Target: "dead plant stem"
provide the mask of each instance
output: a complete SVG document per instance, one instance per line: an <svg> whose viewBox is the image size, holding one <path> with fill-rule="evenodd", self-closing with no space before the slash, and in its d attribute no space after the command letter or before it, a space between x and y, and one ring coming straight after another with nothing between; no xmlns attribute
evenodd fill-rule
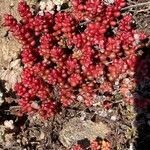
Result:
<svg viewBox="0 0 150 150"><path fill-rule="evenodd" d="M122 8L122 10L126 10L132 8L134 8L146 5L150 5L150 1L148 2L138 3L134 5L132 5Z"/></svg>

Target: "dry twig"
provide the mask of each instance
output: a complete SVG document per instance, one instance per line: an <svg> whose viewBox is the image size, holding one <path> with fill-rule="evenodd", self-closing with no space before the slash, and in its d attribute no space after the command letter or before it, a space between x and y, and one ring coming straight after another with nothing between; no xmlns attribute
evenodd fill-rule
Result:
<svg viewBox="0 0 150 150"><path fill-rule="evenodd" d="M150 5L150 0L149 2L137 3L138 4L128 6L123 8L122 10L126 10L131 8L135 8L146 5Z"/></svg>

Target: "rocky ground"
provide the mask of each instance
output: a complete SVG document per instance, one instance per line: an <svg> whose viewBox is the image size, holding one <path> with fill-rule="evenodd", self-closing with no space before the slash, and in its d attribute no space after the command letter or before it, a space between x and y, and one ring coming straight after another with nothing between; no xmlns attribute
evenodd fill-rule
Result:
<svg viewBox="0 0 150 150"><path fill-rule="evenodd" d="M22 69L19 57L20 50L20 46L11 35L3 26L3 14L10 13L14 15L19 18L16 10L17 2L16 0L0 0L0 149L5 150L35 150L65 150L71 146L71 145L84 137L88 139L93 140L97 137L103 138L108 140L111 144L112 150L132 150L136 149L143 150L149 150L150 148L148 145L150 142L150 109L142 110L134 107L125 103L118 95L114 95L113 109L108 110L104 109L100 103L96 103L91 108L86 108L79 104L77 104L66 109L64 109L49 120L45 121L40 120L38 116L29 116L17 117L16 112L18 111L18 107L16 104L16 99L15 95L10 88L20 79L20 73ZM129 7L122 10L124 12L130 12L132 13L137 24L138 30L143 30L147 33L150 33L150 4L143 4L150 0L128 0ZM36 4L38 2L35 0L29 0L30 5ZM103 99L103 96L99 96L98 99ZM138 146L134 143L138 142Z"/></svg>

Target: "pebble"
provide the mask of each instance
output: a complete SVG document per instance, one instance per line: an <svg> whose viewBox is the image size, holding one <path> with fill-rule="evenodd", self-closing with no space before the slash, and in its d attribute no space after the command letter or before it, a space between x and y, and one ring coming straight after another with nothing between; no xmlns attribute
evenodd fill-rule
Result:
<svg viewBox="0 0 150 150"><path fill-rule="evenodd" d="M14 129L13 120L8 120L10 121L6 120L4 121L4 125L6 128L13 129Z"/></svg>
<svg viewBox="0 0 150 150"><path fill-rule="evenodd" d="M130 146L128 150L135 150L135 148L132 142L131 144L130 142Z"/></svg>
<svg viewBox="0 0 150 150"><path fill-rule="evenodd" d="M46 7L46 3L42 1L38 4L40 5L40 10L44 10Z"/></svg>
<svg viewBox="0 0 150 150"><path fill-rule="evenodd" d="M80 119L83 120L86 118L86 114L83 110L81 113L81 115Z"/></svg>
<svg viewBox="0 0 150 150"><path fill-rule="evenodd" d="M111 120L114 121L118 120L117 119L117 116L113 115L112 117L111 115Z"/></svg>
<svg viewBox="0 0 150 150"><path fill-rule="evenodd" d="M50 12L50 10L51 12L54 7L55 6L53 2L51 1L47 1L46 5L47 3L46 10Z"/></svg>
<svg viewBox="0 0 150 150"><path fill-rule="evenodd" d="M14 3L12 1L10 4L10 7L14 7Z"/></svg>
<svg viewBox="0 0 150 150"><path fill-rule="evenodd" d="M110 109L109 108L108 113L112 113L113 111L114 110Z"/></svg>
<svg viewBox="0 0 150 150"><path fill-rule="evenodd" d="M19 139L15 140L18 142L16 143L21 143L21 140Z"/></svg>
<svg viewBox="0 0 150 150"><path fill-rule="evenodd" d="M80 95L78 96L77 97L78 102L79 101L83 101L85 99Z"/></svg>
<svg viewBox="0 0 150 150"><path fill-rule="evenodd" d="M102 117L107 117L108 115L106 111L100 111L99 110L98 115Z"/></svg>
<svg viewBox="0 0 150 150"><path fill-rule="evenodd" d="M41 140L43 140L45 137L44 131L43 133L41 130L40 139Z"/></svg>

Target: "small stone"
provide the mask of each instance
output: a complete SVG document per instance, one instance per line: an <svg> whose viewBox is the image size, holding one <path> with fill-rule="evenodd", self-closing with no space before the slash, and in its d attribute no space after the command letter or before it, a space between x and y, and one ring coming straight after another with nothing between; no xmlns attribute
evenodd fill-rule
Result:
<svg viewBox="0 0 150 150"><path fill-rule="evenodd" d="M93 103L93 105L94 107L102 105L101 104L101 102L95 102L97 103Z"/></svg>
<svg viewBox="0 0 150 150"><path fill-rule="evenodd" d="M4 120L4 125L5 127L10 129L14 129L13 120L9 120L9 122L7 119L5 122Z"/></svg>
<svg viewBox="0 0 150 150"><path fill-rule="evenodd" d="M40 8L40 10L44 10L46 7L46 2L41 1L39 4Z"/></svg>
<svg viewBox="0 0 150 150"><path fill-rule="evenodd" d="M80 119L83 120L86 118L86 114L83 110L81 113L81 115Z"/></svg>
<svg viewBox="0 0 150 150"><path fill-rule="evenodd" d="M60 11L61 7L61 5L57 5L57 11Z"/></svg>
<svg viewBox="0 0 150 150"><path fill-rule="evenodd" d="M21 140L19 139L15 140L18 142L16 143L21 143Z"/></svg>
<svg viewBox="0 0 150 150"><path fill-rule="evenodd" d="M10 5L10 7L14 7L14 2L11 2Z"/></svg>
<svg viewBox="0 0 150 150"><path fill-rule="evenodd" d="M78 102L79 101L83 101L85 99L80 95L78 96L77 97Z"/></svg>
<svg viewBox="0 0 150 150"><path fill-rule="evenodd" d="M107 117L108 115L106 111L100 111L99 110L98 115L102 117Z"/></svg>
<svg viewBox="0 0 150 150"><path fill-rule="evenodd" d="M46 137L45 136L44 132L41 131L40 136L40 138L38 139L42 140Z"/></svg>
<svg viewBox="0 0 150 150"><path fill-rule="evenodd" d="M109 108L108 113L112 113L113 111L114 110L110 109Z"/></svg>
<svg viewBox="0 0 150 150"><path fill-rule="evenodd" d="M51 10L52 12L52 8L53 9L55 5L54 4L51 0L49 0L48 2L47 0L46 6L46 10L50 12Z"/></svg>
<svg viewBox="0 0 150 150"><path fill-rule="evenodd" d="M44 12L43 11L39 11L38 13L40 16L44 16Z"/></svg>
<svg viewBox="0 0 150 150"><path fill-rule="evenodd" d="M119 81L117 81L119 80L115 81L115 85L118 86L119 85Z"/></svg>
<svg viewBox="0 0 150 150"><path fill-rule="evenodd" d="M111 116L111 120L114 121L118 120L117 119L117 116L113 115L115 116Z"/></svg>
<svg viewBox="0 0 150 150"><path fill-rule="evenodd" d="M135 148L133 144L134 143L130 143L130 145L129 150L135 150Z"/></svg>

